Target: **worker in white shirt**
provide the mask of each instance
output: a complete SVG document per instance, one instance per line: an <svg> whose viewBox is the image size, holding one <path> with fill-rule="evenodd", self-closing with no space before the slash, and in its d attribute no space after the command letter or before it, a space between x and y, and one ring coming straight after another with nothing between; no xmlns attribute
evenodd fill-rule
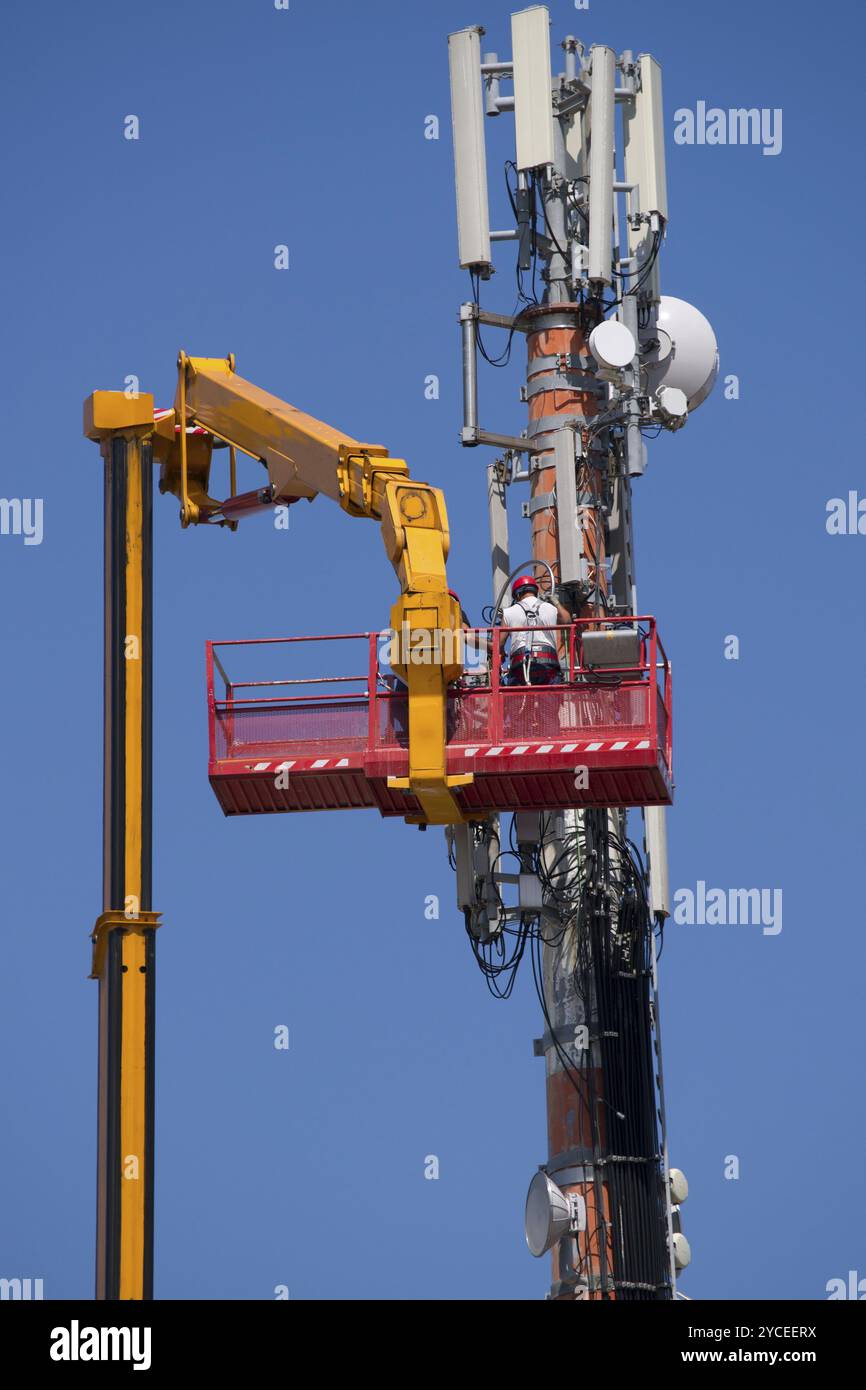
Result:
<svg viewBox="0 0 866 1390"><path fill-rule="evenodd" d="M553 602L539 598L539 581L532 574L519 576L512 585L512 604L503 610L500 649L504 654L506 643L510 642L506 680L509 685L547 685L561 682L557 624L570 624L573 620L571 613L557 600ZM530 629L521 632L513 629Z"/></svg>

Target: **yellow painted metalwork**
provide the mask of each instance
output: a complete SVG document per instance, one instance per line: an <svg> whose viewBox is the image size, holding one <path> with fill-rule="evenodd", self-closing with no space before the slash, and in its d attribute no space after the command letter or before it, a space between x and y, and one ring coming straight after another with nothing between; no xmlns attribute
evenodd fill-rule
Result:
<svg viewBox="0 0 866 1390"><path fill-rule="evenodd" d="M145 428L149 431L153 428L154 398L151 393L141 393L135 396L127 396L126 392L112 391L95 391L84 402L84 435L91 440L101 440L112 434L123 433L139 428Z"/></svg>
<svg viewBox="0 0 866 1390"><path fill-rule="evenodd" d="M182 352L179 357L178 400L178 410L180 457L180 490L181 510L180 517L182 527L187 528L192 518L190 512L188 486L188 466L186 421L186 374L183 368L184 355Z"/></svg>
<svg viewBox="0 0 866 1390"><path fill-rule="evenodd" d="M112 459L115 439L125 440L125 512L106 531L106 577L112 572L107 559L120 526L123 531L122 572L115 592L109 582L106 591L106 719L118 719L123 729L123 780L118 792L122 806L107 797L112 781L108 756L106 760L106 796L104 909L91 934L93 950L91 977L99 981L99 1039L97 1207L97 1298L144 1299L145 1269L148 1262L148 1155L150 1151L148 1084L148 936L159 924L159 914L141 908L144 813L144 541L146 522L143 506L145 468L153 467L144 447L154 428L152 395L129 399L120 392L95 392L85 404L84 421L86 435L99 440L107 462ZM124 664L123 709L111 711L112 683L108 678L109 665L118 655L108 638L110 614L122 602L126 625L119 637ZM123 855L120 878L113 888L110 861L111 822L123 815ZM112 975L108 953L109 939L116 930L119 934L120 973ZM118 1057L119 1071L113 1093L109 1078L112 1056ZM113 1247L118 1255L113 1271L106 1266L106 1251ZM119 1019L120 1031L117 1053L112 1029ZM108 1201L112 1187L118 1194L118 1208ZM126 911L111 897L121 893Z"/></svg>
<svg viewBox="0 0 866 1390"><path fill-rule="evenodd" d="M186 499L187 525L205 521L220 509L220 502L209 495L207 491L212 460L213 438L210 434L193 435L179 434L175 426L176 414L172 411L155 424L152 439L153 457L161 464L159 488L161 492L174 494L181 502L182 512L184 493L182 471L185 459L186 477Z"/></svg>
<svg viewBox="0 0 866 1390"><path fill-rule="evenodd" d="M464 669L458 604L448 594L446 563L450 540L444 496L440 490L411 479L406 461L389 457L385 447L362 443L267 393L234 372L234 358L194 358L180 352L175 414L180 428L180 461L164 460L161 487L180 497L183 525L206 520L220 505L207 497L208 474L202 463L191 482L186 427L199 425L227 444L261 460L267 469L273 501L328 495L351 515L380 519L384 545L401 584L401 596L391 613L393 629L408 634L420 659L395 664L409 691L409 777L391 780L391 785L412 791L422 806L423 820L442 825L465 819L452 790L473 780L470 774L449 778L446 772L447 687Z"/></svg>
<svg viewBox="0 0 866 1390"><path fill-rule="evenodd" d="M389 457L386 450L377 446L340 445L337 465L338 497L341 506L351 515L365 517L382 515L384 503L383 489L392 477L408 477L409 471L406 461Z"/></svg>
<svg viewBox="0 0 866 1390"><path fill-rule="evenodd" d="M448 778L445 770L447 687L462 671L461 643L452 643L450 653L443 650L442 636L459 628L459 608L448 595L446 565L450 537L442 491L410 479L407 462L389 457L385 447L362 443L260 389L234 372L234 358L200 358L178 353L178 385L173 415L152 425L152 396L129 401L122 393L95 392L85 407L85 429L93 437L103 437L118 421L142 426L147 412L141 402L149 401L154 453L161 463L160 488L180 498L182 526L204 522L219 512L220 503L208 494L213 436L230 445L231 495L236 487L234 460L236 448L264 462L275 501L328 495L351 515L380 519L385 547L401 583L401 597L392 613L392 626L400 633L407 624L416 651L422 651L427 633L427 659L406 664L402 672L409 691L409 776L404 783L421 802L424 818L435 824L464 819L451 790L472 780L470 776ZM187 436L188 426L203 426L207 435Z"/></svg>
<svg viewBox="0 0 866 1390"><path fill-rule="evenodd" d="M121 1225L119 1299L143 1299L147 1141L146 1085L146 948L143 924L132 922L122 936L123 1002L121 1028L120 1141L121 1180L120 1187ZM139 910L141 901L142 827L143 632L143 532L141 470L144 465L139 439L127 444L127 505L125 551L126 586L125 775L125 841L124 886L126 901Z"/></svg>
<svg viewBox="0 0 866 1390"><path fill-rule="evenodd" d="M423 483L386 481L382 532L388 557L400 579L402 594L391 610L391 626L398 639L398 654L392 665L409 690L409 776L405 779L389 778L391 788L412 790L422 808L423 819L434 824L456 823L465 819L451 791L472 781L471 774L449 777L446 771L447 688L463 671L463 641L459 603L447 592L446 563L450 538L443 492Z"/></svg>
<svg viewBox="0 0 866 1390"><path fill-rule="evenodd" d="M121 1205L120 1275L119 1298L141 1300L143 1296L147 1143L145 1106L146 1070L144 1043L146 1026L145 993L146 945L143 929L133 929L124 934L122 945L124 986L121 1051L121 1113L120 1117Z"/></svg>
<svg viewBox="0 0 866 1390"><path fill-rule="evenodd" d="M92 953L92 965L90 978L97 980L101 978L104 970L109 932L114 929L127 930L134 926L155 929L161 925L161 913L146 911L140 909L134 921L123 912L112 910L103 912L97 920L91 933Z"/></svg>

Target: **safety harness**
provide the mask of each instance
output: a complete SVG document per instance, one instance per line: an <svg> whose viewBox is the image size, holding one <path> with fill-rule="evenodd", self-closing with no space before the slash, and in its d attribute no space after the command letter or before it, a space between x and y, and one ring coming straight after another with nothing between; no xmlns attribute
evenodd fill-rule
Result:
<svg viewBox="0 0 866 1390"><path fill-rule="evenodd" d="M535 632L523 633L525 645L521 652L511 658L511 669L522 668L523 684L530 685L530 669L533 662L549 665L559 665L555 649L537 649L535 645ZM540 616L541 601L537 595L534 598L534 606L528 610L523 599L518 599L517 604L523 611L526 621L525 626L531 628L541 627Z"/></svg>

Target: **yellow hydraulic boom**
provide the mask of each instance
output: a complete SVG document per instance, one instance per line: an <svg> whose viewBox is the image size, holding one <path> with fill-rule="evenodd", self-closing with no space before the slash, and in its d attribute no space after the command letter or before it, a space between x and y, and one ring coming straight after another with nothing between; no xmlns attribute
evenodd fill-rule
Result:
<svg viewBox="0 0 866 1390"><path fill-rule="evenodd" d="M219 519L224 505L207 495L213 439L231 446L233 480L235 448L263 462L268 474L267 504L285 503L327 495L353 516L380 520L385 549L401 583L401 596L391 610L391 628L397 636L400 658L392 664L408 687L409 778L391 781L412 791L421 807L423 822L446 824L464 820L451 788L471 782L471 776L449 777L446 772L446 726L447 686L463 672L459 603L449 594L446 575L449 533L445 501L441 490L411 479L406 461L389 457L384 447L361 443L259 388L234 372L234 358L195 358L179 354L175 408L154 426L154 454L162 463L160 487L180 498L182 526ZM202 435L187 433L194 426L202 427Z"/></svg>

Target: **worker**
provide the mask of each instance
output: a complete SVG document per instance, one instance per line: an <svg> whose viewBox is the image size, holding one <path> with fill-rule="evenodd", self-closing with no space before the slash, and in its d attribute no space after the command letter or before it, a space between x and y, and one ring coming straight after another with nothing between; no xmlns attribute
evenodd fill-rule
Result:
<svg viewBox="0 0 866 1390"><path fill-rule="evenodd" d="M516 579L512 586L512 604L504 609L502 616L503 629L500 639L500 650L504 653L507 641L510 645L506 683L513 685L547 685L563 681L560 666L557 624L572 624L572 614L557 600L539 599L539 580L529 573ZM511 631L522 628L530 631Z"/></svg>

